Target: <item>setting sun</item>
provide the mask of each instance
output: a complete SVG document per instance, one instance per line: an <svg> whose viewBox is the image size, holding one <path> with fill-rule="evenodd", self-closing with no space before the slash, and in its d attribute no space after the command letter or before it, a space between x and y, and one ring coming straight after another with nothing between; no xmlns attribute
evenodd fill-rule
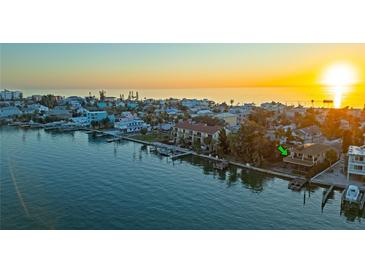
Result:
<svg viewBox="0 0 365 274"><path fill-rule="evenodd" d="M357 74L356 70L352 65L348 64L337 64L330 66L324 73L323 80L322 78L322 83L329 86L346 86L355 84L358 80L357 78Z"/></svg>
<svg viewBox="0 0 365 274"><path fill-rule="evenodd" d="M351 90L351 85L358 83L358 78L356 69L352 65L344 63L335 64L330 66L325 70L322 78L321 83L325 85L328 90L334 95L334 106L337 108L341 107L342 96L347 92Z"/></svg>

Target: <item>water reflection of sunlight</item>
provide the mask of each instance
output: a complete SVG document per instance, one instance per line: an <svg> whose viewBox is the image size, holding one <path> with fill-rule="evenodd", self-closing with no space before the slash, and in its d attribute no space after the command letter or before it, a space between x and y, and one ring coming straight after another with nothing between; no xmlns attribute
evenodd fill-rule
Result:
<svg viewBox="0 0 365 274"><path fill-rule="evenodd" d="M329 86L328 89L333 96L334 106L336 108L340 108L342 104L342 102L343 96L351 89L347 86Z"/></svg>
<svg viewBox="0 0 365 274"><path fill-rule="evenodd" d="M350 64L346 63L339 63L330 66L325 70L322 76L321 83L328 88L333 97L334 105L335 108L340 108L344 94L350 91L350 86L358 82L358 77L356 69Z"/></svg>

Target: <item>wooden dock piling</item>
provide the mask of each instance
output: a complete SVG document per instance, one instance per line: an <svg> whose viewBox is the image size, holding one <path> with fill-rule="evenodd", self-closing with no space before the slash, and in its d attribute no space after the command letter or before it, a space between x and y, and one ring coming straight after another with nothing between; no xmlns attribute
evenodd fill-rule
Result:
<svg viewBox="0 0 365 274"><path fill-rule="evenodd" d="M322 208L324 207L330 195L333 191L334 190L334 186L333 185L323 193L322 204Z"/></svg>

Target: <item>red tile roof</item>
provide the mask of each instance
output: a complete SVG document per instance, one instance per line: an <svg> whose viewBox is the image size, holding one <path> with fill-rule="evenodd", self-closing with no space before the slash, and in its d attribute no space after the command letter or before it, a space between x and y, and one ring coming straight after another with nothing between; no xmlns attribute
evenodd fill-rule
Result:
<svg viewBox="0 0 365 274"><path fill-rule="evenodd" d="M187 121L183 121L185 122L180 122L175 125L175 127L181 129L185 129L200 132L210 134L214 134L222 128L221 126L209 126L204 124L198 123L196 123L194 124Z"/></svg>

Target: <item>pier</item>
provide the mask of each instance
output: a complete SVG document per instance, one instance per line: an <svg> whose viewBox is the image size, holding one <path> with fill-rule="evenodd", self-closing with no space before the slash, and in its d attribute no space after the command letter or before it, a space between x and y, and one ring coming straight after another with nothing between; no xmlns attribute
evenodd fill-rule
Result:
<svg viewBox="0 0 365 274"><path fill-rule="evenodd" d="M360 210L364 210L365 206L365 192L363 192L362 198L360 204Z"/></svg>
<svg viewBox="0 0 365 274"><path fill-rule="evenodd" d="M323 192L322 202L321 207L322 205L322 209L323 209L330 195L334 190L335 187L332 185L330 188Z"/></svg>
<svg viewBox="0 0 365 274"><path fill-rule="evenodd" d="M253 166L249 164L245 164L232 161L228 161L229 164L242 168L252 170L263 173L276 176L278 177L292 180L297 179L301 180L305 179L303 177L289 174L275 171L267 169L256 167ZM206 155L198 154L194 152L190 154L197 156L208 159L209 160L222 162L227 160L221 159Z"/></svg>
<svg viewBox="0 0 365 274"><path fill-rule="evenodd" d="M299 179L295 179L291 181L288 184L288 189L290 189L294 191L300 191L308 182L306 180L302 179L303 180Z"/></svg>

